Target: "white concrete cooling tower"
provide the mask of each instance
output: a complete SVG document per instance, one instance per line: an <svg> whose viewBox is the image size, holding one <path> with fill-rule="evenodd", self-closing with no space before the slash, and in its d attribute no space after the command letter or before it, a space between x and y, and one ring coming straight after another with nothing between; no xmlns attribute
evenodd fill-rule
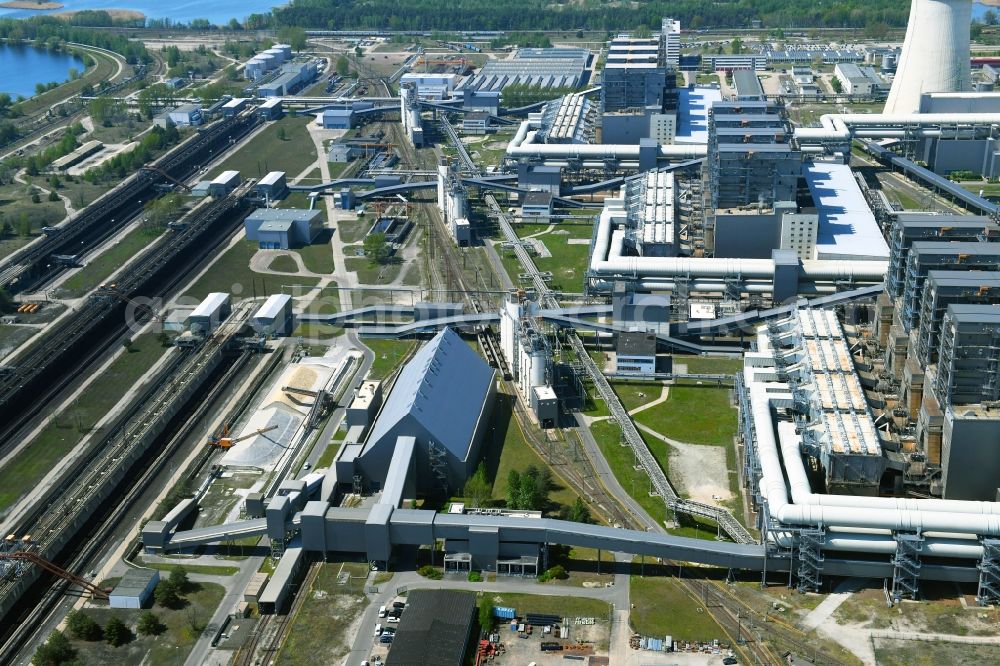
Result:
<svg viewBox="0 0 1000 666"><path fill-rule="evenodd" d="M908 26L902 51L895 76L885 107L886 114L906 114L919 112L921 93L966 91L971 89L970 64L970 31L972 0L912 0Z"/></svg>

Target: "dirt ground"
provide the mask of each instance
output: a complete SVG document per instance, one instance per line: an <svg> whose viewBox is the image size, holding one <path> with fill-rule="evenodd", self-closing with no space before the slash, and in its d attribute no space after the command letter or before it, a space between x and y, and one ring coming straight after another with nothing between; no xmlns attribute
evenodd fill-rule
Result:
<svg viewBox="0 0 1000 666"><path fill-rule="evenodd" d="M541 666L545 664L567 664L566 656L574 654L586 656L590 655L607 656L610 639L610 627L606 621L588 625L570 625L570 640L553 639L552 634L544 634L536 628L531 636L523 639L518 637L518 633L509 631L509 624L505 630L502 625L499 631L501 642L506 649L505 654L497 657L491 663L497 666L524 666L533 662ZM576 644L593 645L596 649L591 653L559 651L543 652L540 647L543 640L547 642L553 641L568 645Z"/></svg>
<svg viewBox="0 0 1000 666"><path fill-rule="evenodd" d="M670 479L680 487L680 492L694 500L716 505L733 497L729 488L725 449L721 447L686 444L680 445L670 444Z"/></svg>

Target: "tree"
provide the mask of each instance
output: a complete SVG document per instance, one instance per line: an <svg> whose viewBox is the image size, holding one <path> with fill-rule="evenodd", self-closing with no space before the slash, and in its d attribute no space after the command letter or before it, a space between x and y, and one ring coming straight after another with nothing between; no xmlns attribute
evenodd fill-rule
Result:
<svg viewBox="0 0 1000 666"><path fill-rule="evenodd" d="M154 597L157 604L166 608L175 609L181 606L181 599L176 590L168 581L160 581L154 591Z"/></svg>
<svg viewBox="0 0 1000 666"><path fill-rule="evenodd" d="M363 244L364 252L372 263L381 264L387 263L391 255L390 249L384 233L374 233L368 235L365 239Z"/></svg>
<svg viewBox="0 0 1000 666"><path fill-rule="evenodd" d="M57 666L71 661L76 657L76 652L64 634L58 631L53 631L50 635L46 642L37 649L32 661L35 666Z"/></svg>
<svg viewBox="0 0 1000 666"><path fill-rule="evenodd" d="M633 36L638 39L648 39L651 35L651 31L648 25L640 25L633 31Z"/></svg>
<svg viewBox="0 0 1000 666"><path fill-rule="evenodd" d="M493 626L493 613L494 607L489 598L490 597L484 596L480 598L478 609L478 617L480 628L484 631L489 632Z"/></svg>
<svg viewBox="0 0 1000 666"><path fill-rule="evenodd" d="M17 230L20 237L30 237L32 234L32 227L29 216L25 213L21 213L18 219Z"/></svg>
<svg viewBox="0 0 1000 666"><path fill-rule="evenodd" d="M41 203L41 197L39 192L38 191L34 191L31 195L31 199L32 203L37 204Z"/></svg>
<svg viewBox="0 0 1000 666"><path fill-rule="evenodd" d="M573 504L567 507L564 513L565 520L582 523L591 523L593 520L589 508L581 498L577 497Z"/></svg>
<svg viewBox="0 0 1000 666"><path fill-rule="evenodd" d="M8 220L4 220L0 228L0 239L4 239L9 238L14 235L14 230L12 225Z"/></svg>
<svg viewBox="0 0 1000 666"><path fill-rule="evenodd" d="M137 630L139 634L146 635L157 635L163 631L164 627L157 615L151 611L147 610L140 615L137 625Z"/></svg>
<svg viewBox="0 0 1000 666"><path fill-rule="evenodd" d="M485 463L481 462L473 476L468 479L464 487L464 496L470 500L473 506L480 507L484 506L490 498L491 494L491 487L486 475Z"/></svg>
<svg viewBox="0 0 1000 666"><path fill-rule="evenodd" d="M278 38L291 46L294 51L298 52L303 50L306 45L306 34L304 29L299 27L287 27L281 29L278 33Z"/></svg>
<svg viewBox="0 0 1000 666"><path fill-rule="evenodd" d="M286 132L284 126L278 125L276 132L276 136L279 141L287 141Z"/></svg>
<svg viewBox="0 0 1000 666"><path fill-rule="evenodd" d="M834 76L830 80L831 87L835 93L841 93L843 88L841 81L838 77Z"/></svg>
<svg viewBox="0 0 1000 666"><path fill-rule="evenodd" d="M126 352L131 352L133 344L132 338L126 338L122 341L122 345Z"/></svg>
<svg viewBox="0 0 1000 666"><path fill-rule="evenodd" d="M234 31L238 31L242 29L242 26L236 18L231 18L228 25L229 29Z"/></svg>
<svg viewBox="0 0 1000 666"><path fill-rule="evenodd" d="M363 50L360 46L356 46L354 50L354 53L357 58L361 58L363 54Z"/></svg>
<svg viewBox="0 0 1000 666"><path fill-rule="evenodd" d="M344 55L340 55L336 61L335 68L338 75L342 77L346 77L349 73L350 68L348 58Z"/></svg>
<svg viewBox="0 0 1000 666"><path fill-rule="evenodd" d="M508 509L515 509L520 507L521 503L521 474L516 470L513 469L508 472L507 483L507 488L506 505Z"/></svg>
<svg viewBox="0 0 1000 666"><path fill-rule="evenodd" d="M126 643L132 639L131 631L128 628L121 620L116 617L112 617L105 625L104 630L104 636L107 643L113 647L117 647Z"/></svg>
<svg viewBox="0 0 1000 666"><path fill-rule="evenodd" d="M48 201L53 202L59 201L60 199L58 194L55 190L51 190L53 191L50 191L47 197Z"/></svg>
<svg viewBox="0 0 1000 666"><path fill-rule="evenodd" d="M88 615L78 610L73 610L67 616L67 628L70 634L77 639L89 641L97 641L101 639L103 634L102 630L99 624Z"/></svg>
<svg viewBox="0 0 1000 666"><path fill-rule="evenodd" d="M167 583L173 587L177 594L184 594L188 589L190 582L186 571L182 568L175 568L170 572Z"/></svg>
<svg viewBox="0 0 1000 666"><path fill-rule="evenodd" d="M742 41L739 37L735 37L731 43L731 53L735 55L741 54L743 51L743 45Z"/></svg>

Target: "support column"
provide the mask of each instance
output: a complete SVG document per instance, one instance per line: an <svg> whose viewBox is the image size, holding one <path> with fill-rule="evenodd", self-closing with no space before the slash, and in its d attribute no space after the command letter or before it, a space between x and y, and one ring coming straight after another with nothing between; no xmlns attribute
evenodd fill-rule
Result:
<svg viewBox="0 0 1000 666"><path fill-rule="evenodd" d="M924 540L923 536L917 533L908 533L898 532L893 535L898 546L892 560L893 567L892 598L897 603L904 598L909 598L914 600L918 598L920 567L921 569L920 554Z"/></svg>
<svg viewBox="0 0 1000 666"><path fill-rule="evenodd" d="M980 607L1000 602L1000 539L982 539L983 556L978 565L980 576L976 600Z"/></svg>

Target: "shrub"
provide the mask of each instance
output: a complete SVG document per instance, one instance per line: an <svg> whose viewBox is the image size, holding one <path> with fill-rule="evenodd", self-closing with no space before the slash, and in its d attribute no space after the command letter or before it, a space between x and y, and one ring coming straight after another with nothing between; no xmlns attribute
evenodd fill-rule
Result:
<svg viewBox="0 0 1000 666"><path fill-rule="evenodd" d="M417 570L418 574L426 578L434 580L440 580L443 576L442 572L438 569L430 565L424 565Z"/></svg>
<svg viewBox="0 0 1000 666"><path fill-rule="evenodd" d="M97 641L101 639L103 634L100 626L88 615L78 610L74 610L69 613L67 617L67 628L70 634L75 638L87 641Z"/></svg>

